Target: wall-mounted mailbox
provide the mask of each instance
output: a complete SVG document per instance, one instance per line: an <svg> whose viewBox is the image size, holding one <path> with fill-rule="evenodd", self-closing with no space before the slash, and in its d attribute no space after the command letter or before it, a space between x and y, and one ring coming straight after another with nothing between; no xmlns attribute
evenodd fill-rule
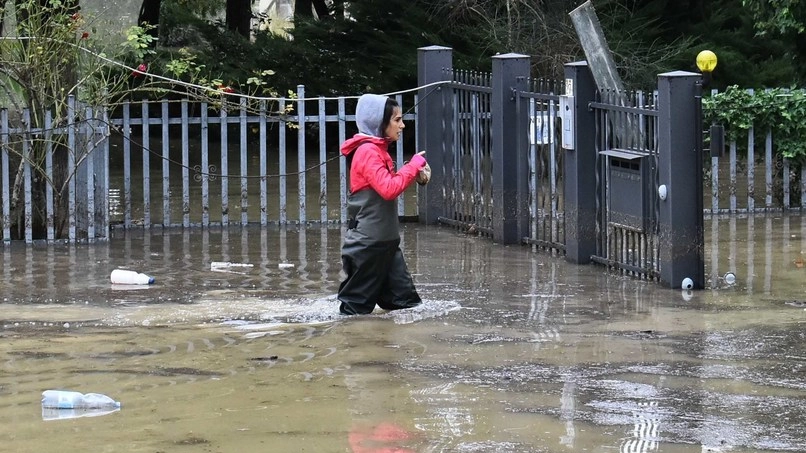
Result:
<svg viewBox="0 0 806 453"><path fill-rule="evenodd" d="M561 145L563 149L575 150L574 135L574 121L575 117L574 112L574 96L568 95L560 95L559 99L560 115L562 124L562 130Z"/></svg>
<svg viewBox="0 0 806 453"><path fill-rule="evenodd" d="M607 162L609 189L610 222L645 232L652 198L648 194L650 179L650 161L648 153L629 150L612 149L599 152L607 157Z"/></svg>

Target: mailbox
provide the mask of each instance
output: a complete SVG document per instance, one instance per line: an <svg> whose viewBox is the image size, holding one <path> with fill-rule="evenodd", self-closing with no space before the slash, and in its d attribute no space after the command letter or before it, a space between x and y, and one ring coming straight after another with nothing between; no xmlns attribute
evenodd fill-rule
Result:
<svg viewBox="0 0 806 453"><path fill-rule="evenodd" d="M609 198L610 222L645 232L647 225L647 221L649 217L652 197L649 196L650 170L650 163L649 154L639 151L612 149L599 152L607 157L607 165L609 188Z"/></svg>

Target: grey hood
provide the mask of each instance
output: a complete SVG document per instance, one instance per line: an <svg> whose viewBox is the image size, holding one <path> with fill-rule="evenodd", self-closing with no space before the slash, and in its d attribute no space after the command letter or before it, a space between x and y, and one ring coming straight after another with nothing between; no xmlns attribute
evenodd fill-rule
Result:
<svg viewBox="0 0 806 453"><path fill-rule="evenodd" d="M359 133L372 136L384 138L383 131L380 130L386 103L388 98L386 96L373 94L364 94L359 98L356 109L356 121Z"/></svg>

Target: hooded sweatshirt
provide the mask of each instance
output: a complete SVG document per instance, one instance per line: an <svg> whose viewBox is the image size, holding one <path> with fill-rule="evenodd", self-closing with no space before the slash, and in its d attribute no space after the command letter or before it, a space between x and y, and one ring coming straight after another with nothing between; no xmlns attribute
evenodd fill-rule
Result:
<svg viewBox="0 0 806 453"><path fill-rule="evenodd" d="M389 141L380 129L387 97L373 94L366 94L360 97L356 109L356 122L360 133L344 142L341 147L341 152L345 157L352 156L350 168L350 191L347 209L349 218L357 220L356 227L348 231L348 238L367 241L385 241L399 239L399 231L396 198L410 186L421 168L413 163L406 164L399 171L395 171L395 165L388 152Z"/></svg>

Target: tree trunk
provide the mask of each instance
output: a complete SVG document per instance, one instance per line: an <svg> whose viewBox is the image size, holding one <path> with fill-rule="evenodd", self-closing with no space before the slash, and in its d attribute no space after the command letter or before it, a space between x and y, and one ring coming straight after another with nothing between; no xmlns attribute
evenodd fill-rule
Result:
<svg viewBox="0 0 806 453"><path fill-rule="evenodd" d="M147 33L155 39L150 42L150 47L155 47L157 43L157 39L159 34L159 29L158 29L160 18L161 0L143 0L138 17L137 24L146 28Z"/></svg>
<svg viewBox="0 0 806 453"><path fill-rule="evenodd" d="M317 18L321 20L330 16L330 12L324 0L295 0L294 5L294 15L295 19L313 18L315 12ZM342 12L344 2L343 0L336 2L341 4Z"/></svg>
<svg viewBox="0 0 806 453"><path fill-rule="evenodd" d="M313 18L313 0L295 0L294 5L294 16L295 20L300 19Z"/></svg>
<svg viewBox="0 0 806 453"><path fill-rule="evenodd" d="M250 37L252 13L251 6L251 0L226 0L226 25L228 30L236 32L242 36L246 37Z"/></svg>
<svg viewBox="0 0 806 453"><path fill-rule="evenodd" d="M344 6L345 1L343 0L334 0L333 3L333 9L334 17L343 18L344 18L345 9Z"/></svg>
<svg viewBox="0 0 806 453"><path fill-rule="evenodd" d="M325 0L312 0L314 8L318 18L321 20L327 18L330 13L328 8L326 4L325 5Z"/></svg>

